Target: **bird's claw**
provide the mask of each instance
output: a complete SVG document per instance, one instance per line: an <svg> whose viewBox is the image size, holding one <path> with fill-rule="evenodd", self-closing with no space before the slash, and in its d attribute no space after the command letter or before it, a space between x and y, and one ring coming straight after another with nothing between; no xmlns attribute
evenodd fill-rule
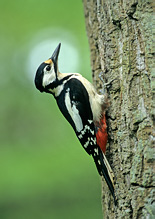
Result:
<svg viewBox="0 0 155 219"><path fill-rule="evenodd" d="M100 88L100 92L101 94L105 94L105 93L108 87L109 88L110 87L113 81L117 79L118 78L115 78L106 83L105 82L102 76L103 76L103 72L102 71L99 73L99 77L103 84L103 88L101 90Z"/></svg>

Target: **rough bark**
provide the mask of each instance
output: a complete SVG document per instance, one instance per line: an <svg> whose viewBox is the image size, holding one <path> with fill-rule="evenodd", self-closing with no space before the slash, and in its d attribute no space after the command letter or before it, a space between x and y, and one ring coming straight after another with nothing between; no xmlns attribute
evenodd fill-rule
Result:
<svg viewBox="0 0 155 219"><path fill-rule="evenodd" d="M92 73L95 86L99 90L103 85L98 76L101 71L103 72L103 78L106 83L115 79L107 89L110 102L110 106L107 113L108 133L108 146L106 155L114 172L115 178L115 191L118 201L118 206L114 208L113 199L103 179L102 186L103 193L102 196L104 218L153 218L155 211L153 208L153 161L153 106L153 91L152 74L153 70L152 31L152 14L153 8L152 3L147 0L83 0L84 7L87 33L90 45Z"/></svg>

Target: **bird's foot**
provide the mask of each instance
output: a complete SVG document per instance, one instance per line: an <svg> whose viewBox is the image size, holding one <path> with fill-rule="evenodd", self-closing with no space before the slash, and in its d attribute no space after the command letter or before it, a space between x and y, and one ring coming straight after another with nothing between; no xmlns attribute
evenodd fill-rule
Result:
<svg viewBox="0 0 155 219"><path fill-rule="evenodd" d="M102 70L99 74L99 77L103 84L103 88L101 90L100 88L100 93L103 94L105 94L106 90L111 86L113 81L117 79L118 78L115 78L106 83L105 82L103 78L103 74Z"/></svg>

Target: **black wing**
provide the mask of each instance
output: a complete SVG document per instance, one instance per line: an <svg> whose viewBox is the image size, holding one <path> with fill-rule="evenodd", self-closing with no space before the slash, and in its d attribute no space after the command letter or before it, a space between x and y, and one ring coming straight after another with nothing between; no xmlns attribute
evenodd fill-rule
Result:
<svg viewBox="0 0 155 219"><path fill-rule="evenodd" d="M103 175L113 196L115 201L115 197L113 183L113 177L110 172L106 162L107 162L100 148L97 144L96 141L96 137L95 128L93 120L93 116L90 105L88 93L84 86L83 85L80 81L74 78L72 78L63 86L65 86L62 92L57 99L57 103L62 113L68 121L72 126L81 144L88 154L92 155L98 171L100 175Z"/></svg>
<svg viewBox="0 0 155 219"><path fill-rule="evenodd" d="M84 148L87 152L87 153L91 154L93 146L96 145L96 140L95 127L93 121L93 116L90 105L89 101L89 97L87 91L83 85L80 81L74 78L71 78L64 86L64 87L63 91L57 99L57 103L61 111L65 117L72 126L80 142Z"/></svg>

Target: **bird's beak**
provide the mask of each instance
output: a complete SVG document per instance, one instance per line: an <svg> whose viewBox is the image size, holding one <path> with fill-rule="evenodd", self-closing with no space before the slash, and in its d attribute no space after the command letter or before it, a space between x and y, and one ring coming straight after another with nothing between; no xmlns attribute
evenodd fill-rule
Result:
<svg viewBox="0 0 155 219"><path fill-rule="evenodd" d="M61 45L61 43L59 43L57 47L53 53L50 59L52 60L54 64L57 64L58 57Z"/></svg>

